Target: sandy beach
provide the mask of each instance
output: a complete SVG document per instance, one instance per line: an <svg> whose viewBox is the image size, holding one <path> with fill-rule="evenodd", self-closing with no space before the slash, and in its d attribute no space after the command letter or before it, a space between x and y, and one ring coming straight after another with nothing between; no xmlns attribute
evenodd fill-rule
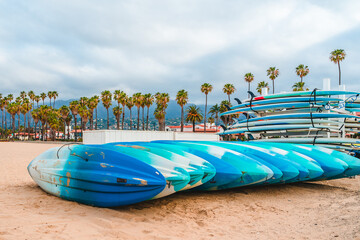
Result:
<svg viewBox="0 0 360 240"><path fill-rule="evenodd" d="M37 155L57 144L21 143L0 143L1 160L0 197L0 239L360 239L360 177L353 179L344 179L311 183L245 188L214 192L185 192L161 199L146 202L130 206L112 209L97 208L63 200L48 194L41 190L30 177L26 168L29 162Z"/></svg>

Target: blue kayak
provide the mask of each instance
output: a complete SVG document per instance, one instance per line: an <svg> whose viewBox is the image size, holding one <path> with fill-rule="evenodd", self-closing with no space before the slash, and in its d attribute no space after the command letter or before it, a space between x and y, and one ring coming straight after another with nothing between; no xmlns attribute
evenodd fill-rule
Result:
<svg viewBox="0 0 360 240"><path fill-rule="evenodd" d="M86 204L101 207L112 207L132 204L151 199L163 191L166 185L165 177L155 168L133 157L114 151L99 147L93 147L82 145L74 145L67 147L59 147L53 148L37 156L28 166L28 172L33 179L44 191L67 200L75 201Z"/></svg>

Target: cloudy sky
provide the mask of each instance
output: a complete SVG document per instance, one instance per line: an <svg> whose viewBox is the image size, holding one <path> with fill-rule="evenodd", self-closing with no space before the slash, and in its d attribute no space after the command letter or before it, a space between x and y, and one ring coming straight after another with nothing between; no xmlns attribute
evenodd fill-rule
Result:
<svg viewBox="0 0 360 240"><path fill-rule="evenodd" d="M309 88L322 87L322 78L331 78L332 85L336 85L338 76L337 66L329 61L329 54L333 49L341 48L346 50L347 57L342 63L343 80L349 90L360 90L360 1L255 1L213 0L115 1L80 0L74 1L55 1L51 0L15 1L0 0L0 92L4 94L30 90L39 91L58 90L60 99L66 99L97 94L106 89L112 90L119 89L124 90L131 94L135 92L169 92L173 98L178 90L185 89L189 91L191 102L200 103L204 98L200 91L200 85L205 82L211 83L215 88L209 97L209 102L214 103L225 98L222 88L225 83L233 83L237 89L236 95L241 98L245 98L247 86L243 79L244 73L251 72L255 75L254 87L259 81L268 81L266 70L270 65L280 68L280 75L276 82L277 91L290 90L293 83L298 80L294 70L300 62L310 67L310 74L304 79Z"/></svg>

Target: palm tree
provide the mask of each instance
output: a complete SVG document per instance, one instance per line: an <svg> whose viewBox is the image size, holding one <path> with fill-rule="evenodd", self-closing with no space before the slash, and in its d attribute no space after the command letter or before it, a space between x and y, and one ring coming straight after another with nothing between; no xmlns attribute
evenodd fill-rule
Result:
<svg viewBox="0 0 360 240"><path fill-rule="evenodd" d="M180 105L181 109L181 132L183 132L184 124L184 107L188 102L188 92L183 89L183 90L178 91L178 92L176 96L176 100L178 105Z"/></svg>
<svg viewBox="0 0 360 240"><path fill-rule="evenodd" d="M97 109L98 101L99 103L98 98L98 96L94 96L90 98L87 103L87 106L89 110L90 114L90 129L93 130L94 128L93 123L94 119L93 117L94 109ZM96 119L97 117L97 110L96 112Z"/></svg>
<svg viewBox="0 0 360 240"><path fill-rule="evenodd" d="M143 95L139 92L134 94L133 95L133 101L135 105L137 108L137 130L139 130L140 122L140 108L142 103Z"/></svg>
<svg viewBox="0 0 360 240"><path fill-rule="evenodd" d="M39 107L38 104L41 98L40 96L36 95L34 98L34 100L37 104L37 109Z"/></svg>
<svg viewBox="0 0 360 240"><path fill-rule="evenodd" d="M41 105L44 105L44 100L46 99L47 95L47 94L43 92L43 93L40 94L40 98L42 99L43 104Z"/></svg>
<svg viewBox="0 0 360 240"><path fill-rule="evenodd" d="M303 66L305 65L301 64L300 65L296 67L296 73L299 77L300 75L301 81L300 80L301 84L303 81L303 77L304 77L309 73L309 69L308 66Z"/></svg>
<svg viewBox="0 0 360 240"><path fill-rule="evenodd" d="M37 131L37 123L38 123L40 119L39 114L39 109L34 109L31 113L31 115L34 121L34 138L36 141Z"/></svg>
<svg viewBox="0 0 360 240"><path fill-rule="evenodd" d="M294 92L297 91L305 91L305 83L303 82L296 82L292 87Z"/></svg>
<svg viewBox="0 0 360 240"><path fill-rule="evenodd" d="M154 115L157 120L158 120L159 124L159 131L165 131L165 121L166 111L165 111L168 105L168 103L170 100L169 94L167 93L159 93L159 92L155 94L155 96L157 107L154 112Z"/></svg>
<svg viewBox="0 0 360 240"><path fill-rule="evenodd" d="M5 115L5 130L7 130L7 126L6 113L8 104L13 100L13 94L8 94L7 97L4 98L5 102L5 110L6 108Z"/></svg>
<svg viewBox="0 0 360 240"><path fill-rule="evenodd" d="M53 92L52 91L48 91L47 95L50 100L49 106L51 106L51 100L53 97Z"/></svg>
<svg viewBox="0 0 360 240"><path fill-rule="evenodd" d="M36 96L32 90L28 92L29 99L32 101L33 107L31 108L35 108L34 101L35 103L35 96Z"/></svg>
<svg viewBox="0 0 360 240"><path fill-rule="evenodd" d="M219 118L220 108L218 104L215 105L210 108L209 114L210 113L213 118L214 116L215 114L215 123L216 127L218 126Z"/></svg>
<svg viewBox="0 0 360 240"><path fill-rule="evenodd" d="M125 112L125 110L126 104L128 100L128 97L126 93L122 91L120 91L118 95L118 100L117 98L118 104L121 104L122 106L123 111L122 112L122 125L121 129L124 129Z"/></svg>
<svg viewBox="0 0 360 240"><path fill-rule="evenodd" d="M267 71L267 77L268 75L271 80L272 80L273 86L273 95L274 93L274 88L275 90L274 81L279 75L279 69L278 69L275 67L270 67Z"/></svg>
<svg viewBox="0 0 360 240"><path fill-rule="evenodd" d="M120 117L122 113L122 108L118 106L117 106L113 108L113 113L116 119L117 123L117 130L121 129L120 128Z"/></svg>
<svg viewBox="0 0 360 240"><path fill-rule="evenodd" d="M75 143L77 140L77 119L76 117L79 111L79 106L80 108L79 102L77 100L70 102L70 103L69 107L71 112L74 117L75 129Z"/></svg>
<svg viewBox="0 0 360 240"><path fill-rule="evenodd" d="M254 80L254 76L250 71L248 74L247 72L244 76L244 80L248 83L248 91L250 91L250 85L253 80ZM250 97L250 94L247 95ZM229 102L230 104L230 101Z"/></svg>
<svg viewBox="0 0 360 240"><path fill-rule="evenodd" d="M52 91L52 96L54 100L53 105L54 109L55 107L55 101L58 96L58 92L56 91Z"/></svg>
<svg viewBox="0 0 360 240"><path fill-rule="evenodd" d="M26 114L32 109L32 105L29 100L30 99L25 98L23 101L23 102L20 106L20 110L23 115L24 119L24 131L25 133L26 125ZM28 137L30 136L29 133L29 128L28 131ZM30 121L28 118L28 122Z"/></svg>
<svg viewBox="0 0 360 240"><path fill-rule="evenodd" d="M267 82L263 81L262 81L260 82L259 82L256 89L259 94L262 94L262 88L267 88L269 91L269 87Z"/></svg>
<svg viewBox="0 0 360 240"><path fill-rule="evenodd" d="M88 122L90 113L87 108L86 105L81 105L81 103L78 111L81 118L81 136L83 139L83 131L86 130L86 123Z"/></svg>
<svg viewBox="0 0 360 240"><path fill-rule="evenodd" d="M27 97L27 93L25 91L21 91L19 96L21 99L22 100L23 100Z"/></svg>
<svg viewBox="0 0 360 240"><path fill-rule="evenodd" d="M101 99L104 107L106 108L107 112L107 129L109 129L109 109L112 104L112 95L110 91L106 90L102 92L101 93Z"/></svg>
<svg viewBox="0 0 360 240"><path fill-rule="evenodd" d="M234 93L236 89L235 88L233 84L228 84L230 83L226 84L225 84L223 88L223 92L227 94L228 96L229 102L231 102L230 99L230 95Z"/></svg>
<svg viewBox="0 0 360 240"><path fill-rule="evenodd" d="M41 132L42 130L41 139L43 141L44 141L46 136L45 135L45 125L49 116L49 111L51 110L49 106L43 105L39 108L38 112L39 116L39 117L42 127Z"/></svg>
<svg viewBox="0 0 360 240"><path fill-rule="evenodd" d="M206 98L205 105L205 110L204 125L204 132L206 132L206 120L207 104L207 98L208 94L212 91L213 87L212 85L208 83L203 83L205 84L201 85L201 92L205 94Z"/></svg>
<svg viewBox="0 0 360 240"><path fill-rule="evenodd" d="M65 122L67 126L68 129L67 136L68 134L67 138L69 141L70 137L70 131L69 131L72 118L72 115L69 114L65 120Z"/></svg>
<svg viewBox="0 0 360 240"><path fill-rule="evenodd" d="M127 99L126 106L128 107L130 114L130 130L132 130L132 107L134 106L134 102L132 97L130 97Z"/></svg>
<svg viewBox="0 0 360 240"><path fill-rule="evenodd" d="M186 111L187 112L186 121L187 122L192 122L193 128L193 132L195 132L195 124L196 122L200 122L203 118L200 108L195 105L191 105L193 106L189 106Z"/></svg>
<svg viewBox="0 0 360 240"><path fill-rule="evenodd" d="M151 105L152 105L154 101L154 96L153 98L152 94L148 93L149 94L145 94L144 97L145 106L147 107L147 111L146 124L146 130L148 130L149 120L149 109Z"/></svg>
<svg viewBox="0 0 360 240"><path fill-rule="evenodd" d="M2 122L1 127L4 131L4 113L6 100L5 99L1 97L0 102L0 108L2 112Z"/></svg>
<svg viewBox="0 0 360 240"><path fill-rule="evenodd" d="M330 61L335 62L333 63L338 64L339 76L339 87L341 84L341 75L340 62L345 59L346 55L345 51L342 49L337 49L333 51L330 54Z"/></svg>
<svg viewBox="0 0 360 240"><path fill-rule="evenodd" d="M13 140L15 137L15 117L18 111L19 105L19 104L15 102L12 102L7 105L7 112L11 115L12 119L12 124L13 136Z"/></svg>
<svg viewBox="0 0 360 240"><path fill-rule="evenodd" d="M64 105L63 106L59 108L59 112L64 123L64 130L63 139L65 140L66 123L66 120L70 114L70 110L68 106ZM69 129L68 130L69 132Z"/></svg>

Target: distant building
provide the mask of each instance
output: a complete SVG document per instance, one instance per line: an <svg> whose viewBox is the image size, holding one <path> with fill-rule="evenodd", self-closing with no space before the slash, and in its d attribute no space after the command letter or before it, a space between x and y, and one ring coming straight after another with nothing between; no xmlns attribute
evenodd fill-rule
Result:
<svg viewBox="0 0 360 240"><path fill-rule="evenodd" d="M223 129L219 126L217 126L214 124L207 123L206 128L206 132L208 133L212 133L221 132L222 130ZM181 130L181 126L166 126L165 130L168 131L180 132ZM204 124L198 124L196 125L195 126L195 132L204 132ZM186 132L193 132L193 125L184 125L183 131Z"/></svg>

